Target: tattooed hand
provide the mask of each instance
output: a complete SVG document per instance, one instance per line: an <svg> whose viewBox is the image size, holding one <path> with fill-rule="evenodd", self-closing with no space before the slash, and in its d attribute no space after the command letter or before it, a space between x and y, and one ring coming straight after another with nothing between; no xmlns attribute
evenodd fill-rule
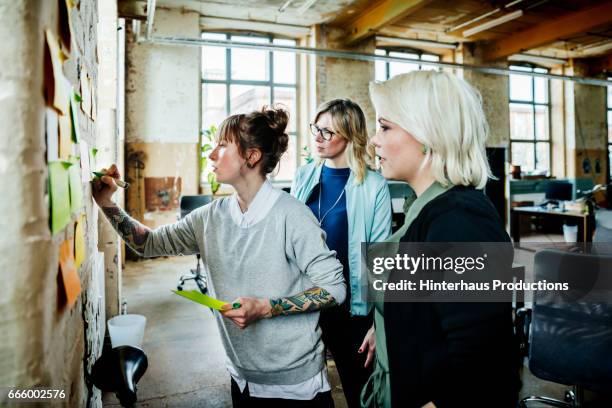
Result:
<svg viewBox="0 0 612 408"><path fill-rule="evenodd" d="M267 299L251 298L242 297L236 299L231 303L225 304L221 311L221 312L224 317L228 318L241 329L245 328L249 325L263 318L271 317L271 307L270 303ZM232 304L236 303L240 303L240 307L236 309L232 309Z"/></svg>
<svg viewBox="0 0 612 408"><path fill-rule="evenodd" d="M336 305L337 303L331 294L324 289L318 287L314 287L294 296L270 300L272 308L271 312L272 316L286 315L313 311Z"/></svg>
<svg viewBox="0 0 612 408"><path fill-rule="evenodd" d="M118 188L113 179L120 179L120 174L115 164L114 164L108 169L102 169L102 172L107 174L101 178L97 178L92 181L92 195L97 204L101 207L113 205L111 198L114 193Z"/></svg>

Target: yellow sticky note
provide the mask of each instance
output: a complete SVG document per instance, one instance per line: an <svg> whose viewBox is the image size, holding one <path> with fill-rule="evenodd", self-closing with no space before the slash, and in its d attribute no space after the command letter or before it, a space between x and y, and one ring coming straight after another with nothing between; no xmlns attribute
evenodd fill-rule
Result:
<svg viewBox="0 0 612 408"><path fill-rule="evenodd" d="M179 291L173 290L171 291L180 296L184 297L190 300L203 305L217 310L221 310L222 306L228 303L203 294L195 290L187 291Z"/></svg>
<svg viewBox="0 0 612 408"><path fill-rule="evenodd" d="M85 244L85 236L84 232L85 224L85 216L83 213L79 218L75 226L74 242L75 264L77 270L81 265L85 258L86 249Z"/></svg>
<svg viewBox="0 0 612 408"><path fill-rule="evenodd" d="M53 78L46 78L45 81L50 82L47 88L52 94L48 96L53 107L63 114L66 115L69 111L70 95L67 86L68 80L64 77L62 68L63 54L61 50L56 36L51 30L47 29L45 32L52 69L52 74Z"/></svg>
<svg viewBox="0 0 612 408"><path fill-rule="evenodd" d="M68 160L72 152L72 143L71 145L72 133L71 118L69 114L67 115L59 115L58 119L59 123L59 156L60 160Z"/></svg>
<svg viewBox="0 0 612 408"><path fill-rule="evenodd" d="M69 183L69 173L67 169L71 164L57 161L48 163L49 178L50 212L50 225L52 233L54 234L63 229L70 221L70 206Z"/></svg>
<svg viewBox="0 0 612 408"><path fill-rule="evenodd" d="M60 267L62 276L62 280L67 302L70 308L74 305L81 291L81 287L80 278L76 267L72 249L73 243L71 240L65 240L60 246Z"/></svg>

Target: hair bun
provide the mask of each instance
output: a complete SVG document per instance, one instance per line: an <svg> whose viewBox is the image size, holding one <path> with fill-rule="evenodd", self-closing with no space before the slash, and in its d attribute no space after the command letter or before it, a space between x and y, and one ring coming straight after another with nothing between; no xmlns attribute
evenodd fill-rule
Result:
<svg viewBox="0 0 612 408"><path fill-rule="evenodd" d="M285 133L288 123L289 119L289 115L287 110L282 107L276 106L272 107L263 107L262 112L266 118L269 127L276 135L280 136Z"/></svg>

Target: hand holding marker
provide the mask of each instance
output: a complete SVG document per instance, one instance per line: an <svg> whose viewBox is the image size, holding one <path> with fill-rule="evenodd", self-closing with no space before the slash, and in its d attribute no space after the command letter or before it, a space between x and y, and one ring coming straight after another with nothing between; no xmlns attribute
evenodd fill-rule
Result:
<svg viewBox="0 0 612 408"><path fill-rule="evenodd" d="M114 179L114 181L118 187L124 188L124 189L129 187L129 183L126 182L118 179ZM107 174L106 171L98 172L94 172L96 171L92 172L97 178L101 178L101 177L106 175Z"/></svg>

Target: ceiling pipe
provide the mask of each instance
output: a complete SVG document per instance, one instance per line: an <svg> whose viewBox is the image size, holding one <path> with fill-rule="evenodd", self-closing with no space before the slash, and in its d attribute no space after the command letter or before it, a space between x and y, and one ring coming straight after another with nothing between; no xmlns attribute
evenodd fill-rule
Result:
<svg viewBox="0 0 612 408"><path fill-rule="evenodd" d="M145 37L146 39L150 39L152 35L154 18L155 11L156 5L156 0L147 0L147 11L146 30Z"/></svg>
<svg viewBox="0 0 612 408"><path fill-rule="evenodd" d="M608 80L588 77L580 77L534 72L515 71L510 69L436 61L428 61L417 59L380 55L356 52L325 49L300 46L288 46L270 43L248 43L220 40L193 38L156 36L144 41L151 43L168 45L197 46L213 46L235 48L255 49L271 51L289 52L326 57L340 58L364 61L378 61L408 63L416 63L420 65L468 70L495 75L518 75L568 81L584 84L600 86L612 86L612 80Z"/></svg>

